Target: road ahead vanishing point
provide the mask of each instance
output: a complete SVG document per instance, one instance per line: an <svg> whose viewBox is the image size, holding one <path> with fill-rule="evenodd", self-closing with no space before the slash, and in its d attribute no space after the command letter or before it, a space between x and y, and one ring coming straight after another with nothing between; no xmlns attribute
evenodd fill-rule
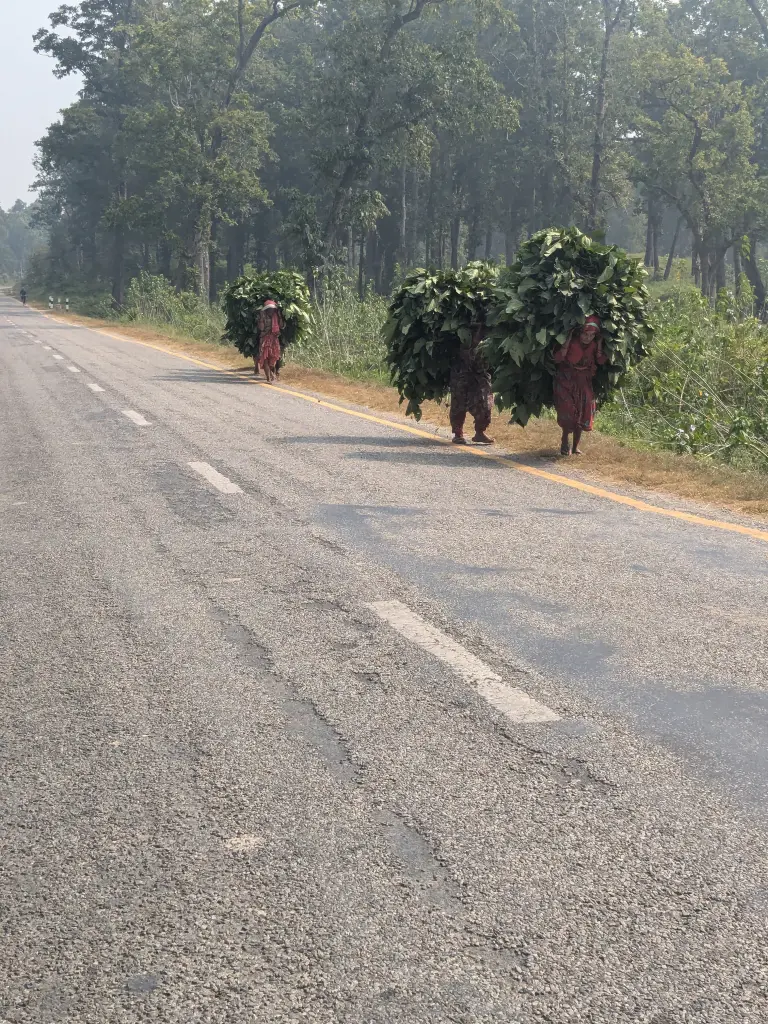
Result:
<svg viewBox="0 0 768 1024"><path fill-rule="evenodd" d="M669 516L459 450L398 426L265 387L152 347L62 323L0 298L0 1023L73 1024L310 1022L314 1024L583 1024L738 1024L768 1021L768 877L766 873L768 532L757 522L700 522L717 514L653 499Z"/></svg>

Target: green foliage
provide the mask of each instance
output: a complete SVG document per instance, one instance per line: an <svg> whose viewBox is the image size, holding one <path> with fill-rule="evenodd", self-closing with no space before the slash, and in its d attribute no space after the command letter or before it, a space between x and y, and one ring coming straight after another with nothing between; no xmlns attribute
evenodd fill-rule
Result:
<svg viewBox="0 0 768 1024"><path fill-rule="evenodd" d="M601 429L622 436L645 447L695 455L748 468L768 469L768 340L764 326L754 318L740 319L738 306L723 299L718 310L712 310L702 296L690 292L657 304L654 311L656 335L649 357L631 370L601 414Z"/></svg>
<svg viewBox="0 0 768 1024"><path fill-rule="evenodd" d="M498 271L494 265L474 261L459 271L435 271L419 269L408 275L402 285L394 294L382 332L387 348L386 360L390 368L392 382L399 391L401 402L407 400L406 414L421 418L421 404L426 400L442 400L448 392L451 370L461 346L470 343L474 329L485 322L486 310Z"/></svg>
<svg viewBox="0 0 768 1024"><path fill-rule="evenodd" d="M226 290L223 297L223 304L226 315L224 338L236 346L243 355L251 357L258 352L259 343L258 330L258 315L266 299L273 299L278 305L285 320L285 328L281 336L282 345L300 344L310 335L313 325L309 292L302 276L293 270L282 271L247 274L233 281Z"/></svg>
<svg viewBox="0 0 768 1024"><path fill-rule="evenodd" d="M389 382L385 362L385 351L381 338L381 327L387 315L388 301L369 290L362 301L350 288L337 288L325 293L313 310L315 325L311 334L301 345L291 350L289 359L305 367L327 371L356 380L368 380L383 384Z"/></svg>
<svg viewBox="0 0 768 1024"><path fill-rule="evenodd" d="M593 314L599 316L608 362L599 368L594 382L597 401L604 400L631 364L643 359L651 332L647 317L648 294L644 284L645 270L617 247L598 244L575 228L540 230L520 247L515 262L500 275L488 319L491 329L486 345L487 359L493 370L494 388L498 408L511 410L512 420L523 425L553 404L554 349L566 343L569 334Z"/></svg>
<svg viewBox="0 0 768 1024"><path fill-rule="evenodd" d="M141 272L131 283L128 289L124 305L119 312L119 319L151 325L170 326L174 331L202 341L220 342L225 320L221 310L211 306L194 293L177 291L164 277Z"/></svg>

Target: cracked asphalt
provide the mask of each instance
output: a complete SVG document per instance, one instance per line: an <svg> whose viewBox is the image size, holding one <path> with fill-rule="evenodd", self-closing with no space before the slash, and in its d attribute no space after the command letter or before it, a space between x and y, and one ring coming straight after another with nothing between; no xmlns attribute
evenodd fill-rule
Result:
<svg viewBox="0 0 768 1024"><path fill-rule="evenodd" d="M63 323L0 299L0 1024L215 1024L444 1024L761 1024L768 1019L768 877L766 873L768 543L649 514L179 359L154 349ZM368 606L395 599L559 716L559 721L522 725L495 709L444 663L388 626ZM189 464L206 464L240 489L225 494Z"/></svg>

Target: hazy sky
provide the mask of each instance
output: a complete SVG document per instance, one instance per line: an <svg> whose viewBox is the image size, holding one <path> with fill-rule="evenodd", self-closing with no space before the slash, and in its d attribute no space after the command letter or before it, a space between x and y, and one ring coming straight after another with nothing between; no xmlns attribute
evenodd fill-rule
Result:
<svg viewBox="0 0 768 1024"><path fill-rule="evenodd" d="M59 109L68 105L76 96L78 81L71 76L60 81L52 75L53 62L48 56L34 54L32 39L34 32L46 24L48 14L59 7L64 0L0 0L0 115L0 206L7 209L18 197L27 201L33 197L29 190L34 177L34 142L43 135L48 125L55 120Z"/></svg>

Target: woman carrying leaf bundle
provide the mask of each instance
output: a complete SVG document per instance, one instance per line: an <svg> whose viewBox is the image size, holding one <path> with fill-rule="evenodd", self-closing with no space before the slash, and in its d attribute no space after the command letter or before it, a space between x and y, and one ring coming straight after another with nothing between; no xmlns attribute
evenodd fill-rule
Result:
<svg viewBox="0 0 768 1024"><path fill-rule="evenodd" d="M450 385L450 422L454 444L468 444L464 435L464 425L467 413L473 417L475 426L474 443L491 445L495 440L486 434L491 421L493 402L491 375L481 351L481 344L485 331L484 324L473 324L470 341L461 344L451 370Z"/></svg>
<svg viewBox="0 0 768 1024"><path fill-rule="evenodd" d="M605 365L608 358L604 350L598 317L590 314L582 327L572 331L564 345L554 351L553 358L557 367L553 385L554 403L557 414L557 421L562 430L560 455L567 456L571 453L569 437L573 434L573 455L582 455L579 445L583 431L592 431L596 407L593 383L598 365Z"/></svg>
<svg viewBox="0 0 768 1024"><path fill-rule="evenodd" d="M254 372L258 373L259 369L263 370L268 384L273 382L281 356L280 334L286 324L276 302L272 299L266 299L258 317L259 345L258 355L254 355Z"/></svg>

